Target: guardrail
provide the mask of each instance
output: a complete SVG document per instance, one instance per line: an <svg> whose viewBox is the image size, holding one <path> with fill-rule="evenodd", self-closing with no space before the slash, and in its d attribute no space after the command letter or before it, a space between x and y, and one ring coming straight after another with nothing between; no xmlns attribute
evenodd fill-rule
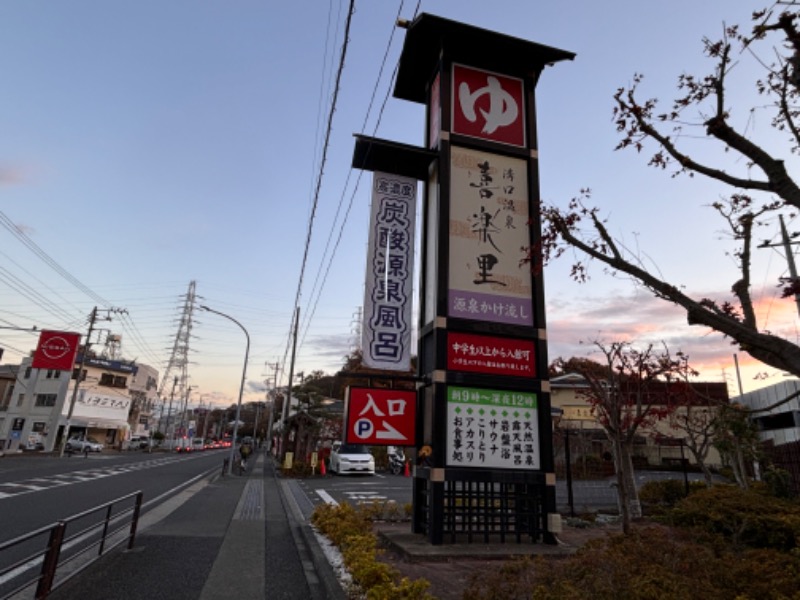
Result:
<svg viewBox="0 0 800 600"><path fill-rule="evenodd" d="M8 551L16 551L24 555L7 566L0 568L0 600L5 600L35 589L34 598L43 600L52 591L85 569L104 554L127 541L128 549L133 548L142 503L143 493L139 491L121 497L5 542L0 543L0 558ZM37 545L36 538L46 538L45 548L31 551ZM41 564L37 575L28 575ZM125 506L129 502L133 505Z"/></svg>

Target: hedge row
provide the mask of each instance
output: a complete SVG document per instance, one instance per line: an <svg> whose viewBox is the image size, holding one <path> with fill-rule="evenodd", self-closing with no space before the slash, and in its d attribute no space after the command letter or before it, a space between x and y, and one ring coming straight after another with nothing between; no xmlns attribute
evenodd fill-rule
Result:
<svg viewBox="0 0 800 600"><path fill-rule="evenodd" d="M376 558L384 551L377 547L377 538L373 532L371 519L376 515L376 508L357 509L348 503L337 506L325 504L316 508L312 516L312 522L317 529L338 547L343 557L345 566L356 588L354 593L369 600L436 600L426 592L430 583L423 579L413 581L404 577L390 565L381 562Z"/></svg>

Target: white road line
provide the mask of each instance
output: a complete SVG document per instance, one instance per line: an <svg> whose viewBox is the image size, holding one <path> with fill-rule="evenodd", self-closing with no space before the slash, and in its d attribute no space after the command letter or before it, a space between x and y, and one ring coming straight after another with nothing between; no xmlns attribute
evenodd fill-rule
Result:
<svg viewBox="0 0 800 600"><path fill-rule="evenodd" d="M330 505L339 506L339 504L332 496L322 489L319 489L315 491L325 503Z"/></svg>

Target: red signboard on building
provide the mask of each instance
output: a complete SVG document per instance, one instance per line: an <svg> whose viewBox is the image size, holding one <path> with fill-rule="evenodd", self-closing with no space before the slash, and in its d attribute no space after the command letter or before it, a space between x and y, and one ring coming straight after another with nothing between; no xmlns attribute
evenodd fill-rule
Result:
<svg viewBox="0 0 800 600"><path fill-rule="evenodd" d="M474 137L521 147L525 147L525 124L524 87L521 79L506 76L460 65L454 63L452 82L452 129L453 133Z"/></svg>
<svg viewBox="0 0 800 600"><path fill-rule="evenodd" d="M65 371L72 371L80 340L80 333L43 330L40 335L38 345L33 357L32 368Z"/></svg>
<svg viewBox="0 0 800 600"><path fill-rule="evenodd" d="M412 390L401 390L351 387L348 394L345 441L352 444L408 446L415 444L414 434L415 424L416 392Z"/></svg>
<svg viewBox="0 0 800 600"><path fill-rule="evenodd" d="M530 340L471 334L455 332L448 332L447 363L448 370L475 372L494 375L508 375L522 377L532 377L536 375L535 362L534 341Z"/></svg>

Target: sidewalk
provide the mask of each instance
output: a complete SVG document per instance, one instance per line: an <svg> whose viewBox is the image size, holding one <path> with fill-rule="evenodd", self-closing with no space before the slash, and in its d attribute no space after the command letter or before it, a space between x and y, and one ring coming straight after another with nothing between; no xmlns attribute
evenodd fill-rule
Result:
<svg viewBox="0 0 800 600"><path fill-rule="evenodd" d="M134 549L127 551L113 551L53 592L50 597L56 600L106 600L110 598L146 598L150 600L221 600L235 597L281 599L343 599L345 595L311 530L296 507L286 482L277 476L272 460L266 460L260 452L247 475L221 477L217 475L186 490L160 507L145 514L141 519Z"/></svg>

